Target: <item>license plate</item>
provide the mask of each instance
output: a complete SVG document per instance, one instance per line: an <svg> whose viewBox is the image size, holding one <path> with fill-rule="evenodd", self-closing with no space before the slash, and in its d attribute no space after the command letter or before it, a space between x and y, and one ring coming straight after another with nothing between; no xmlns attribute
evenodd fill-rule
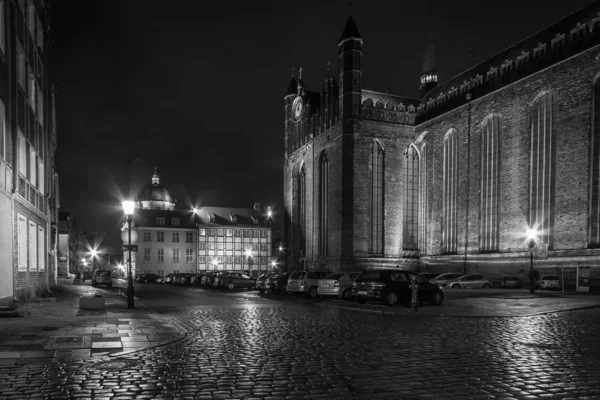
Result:
<svg viewBox="0 0 600 400"><path fill-rule="evenodd" d="M321 287L327 287L327 289L330 285L327 283L321 283Z"/></svg>
<svg viewBox="0 0 600 400"><path fill-rule="evenodd" d="M361 296L359 295L363 295L366 296L367 295L367 291L359 291L358 290L357 295Z"/></svg>

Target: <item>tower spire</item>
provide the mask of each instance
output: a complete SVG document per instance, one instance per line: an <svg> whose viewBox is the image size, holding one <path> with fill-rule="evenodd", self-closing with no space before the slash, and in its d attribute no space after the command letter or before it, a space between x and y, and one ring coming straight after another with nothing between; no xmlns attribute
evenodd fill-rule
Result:
<svg viewBox="0 0 600 400"><path fill-rule="evenodd" d="M152 184L156 186L159 185L159 176L157 172L157 167L155 167L154 176L153 174L152 180Z"/></svg>
<svg viewBox="0 0 600 400"><path fill-rule="evenodd" d="M424 50L422 71L420 77L420 87L421 97L422 97L433 88L437 85L438 78L435 63L435 50L433 40L432 13L431 0L429 0L428 5L429 38Z"/></svg>

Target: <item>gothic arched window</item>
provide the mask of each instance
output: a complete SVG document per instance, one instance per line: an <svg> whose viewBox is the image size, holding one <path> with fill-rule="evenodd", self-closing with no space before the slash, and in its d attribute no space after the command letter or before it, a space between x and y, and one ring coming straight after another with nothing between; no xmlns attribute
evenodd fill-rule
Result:
<svg viewBox="0 0 600 400"><path fill-rule="evenodd" d="M499 117L496 115L492 115L485 119L482 127L481 144L481 186L480 219L480 251L485 252L498 251L499 242L498 215L499 173L499 128L500 130Z"/></svg>
<svg viewBox="0 0 600 400"><path fill-rule="evenodd" d="M379 142L373 141L371 144L371 151L369 163L370 173L370 192L371 196L370 213L370 231L369 254L383 254L383 195L384 175L383 171L384 163L384 152L383 148Z"/></svg>
<svg viewBox="0 0 600 400"><path fill-rule="evenodd" d="M420 156L415 146L411 144L406 149L404 155L405 160L404 177L404 201L403 224L403 250L419 250L419 231L418 227L419 223L419 176Z"/></svg>
<svg viewBox="0 0 600 400"><path fill-rule="evenodd" d="M457 253L457 200L458 178L458 135L455 129L451 129L444 135L443 156L443 204L442 227L442 253Z"/></svg>
<svg viewBox="0 0 600 400"><path fill-rule="evenodd" d="M328 199L329 165L327 154L323 153L319 160L319 225L320 229L319 240L319 255L323 256L328 254Z"/></svg>
<svg viewBox="0 0 600 400"><path fill-rule="evenodd" d="M298 207L298 221L300 233L300 255L305 257L306 253L306 174L304 164L300 170L298 176L298 191L297 195Z"/></svg>
<svg viewBox="0 0 600 400"><path fill-rule="evenodd" d="M592 151L591 149L590 172L591 177L590 194L589 230L588 247L596 248L600 246L600 80L595 83L593 90L593 116L591 137Z"/></svg>
<svg viewBox="0 0 600 400"><path fill-rule="evenodd" d="M419 167L419 225L422 229L419 229L419 249L421 254L425 254L427 247L427 170L427 143L423 143L420 150Z"/></svg>
<svg viewBox="0 0 600 400"><path fill-rule="evenodd" d="M548 245L548 249L552 249L554 228L554 199L555 165L555 133L556 109L553 95L549 93L542 93L535 101L531 109L530 118L530 133L531 137L530 156L530 185L529 226L538 231L537 239Z"/></svg>

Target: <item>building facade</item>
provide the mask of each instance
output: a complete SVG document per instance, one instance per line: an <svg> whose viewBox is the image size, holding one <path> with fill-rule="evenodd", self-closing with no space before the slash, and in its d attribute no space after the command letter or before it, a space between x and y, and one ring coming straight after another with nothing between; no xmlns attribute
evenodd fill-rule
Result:
<svg viewBox="0 0 600 400"><path fill-rule="evenodd" d="M138 251L132 252L132 274L153 273L162 276L172 273L185 272L197 272L197 260L196 255L197 239L196 221L192 210L177 210L175 206L176 200L172 198L168 190L160 184L160 177L155 169L151 184L145 187L139 194L136 200L136 208L134 216L134 222L137 235ZM129 252L125 251L122 256L126 263L129 258ZM123 225L122 239L129 234Z"/></svg>
<svg viewBox="0 0 600 400"><path fill-rule="evenodd" d="M247 271L251 276L256 277L265 272L273 271L277 266L272 263L276 259L272 257L272 233L268 215L261 208L258 203L252 208L203 207L196 210L198 221L198 271L204 271L208 270L213 271L223 270L234 271Z"/></svg>
<svg viewBox="0 0 600 400"><path fill-rule="evenodd" d="M578 266L589 266L597 276L600 263L600 119L600 82L600 3L596 2L446 82L438 84L432 43L427 44L420 82L422 99L410 99L362 88L361 58L363 42L352 16L348 19L338 46L338 75L324 80L322 93L305 92L301 74L290 81L284 100L285 130L284 204L285 210L287 259L290 269L324 267L336 270L401 267L426 272L483 272L493 278L508 274L524 276L530 262L530 251L537 253L536 267L551 271ZM529 229L536 231L535 247L530 248L526 236Z"/></svg>
<svg viewBox="0 0 600 400"><path fill-rule="evenodd" d="M26 300L44 291L55 281L57 274L56 244L57 240L57 191L54 159L56 148L56 133L54 119L53 86L50 78L49 65L50 37L48 12L44 0L5 0L0 3L0 242L0 305L11 305L15 297L21 300Z"/></svg>

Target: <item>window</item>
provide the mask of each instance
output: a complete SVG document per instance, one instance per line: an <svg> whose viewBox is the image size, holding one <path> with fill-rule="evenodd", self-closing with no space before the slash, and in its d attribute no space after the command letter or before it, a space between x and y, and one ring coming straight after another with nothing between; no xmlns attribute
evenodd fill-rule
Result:
<svg viewBox="0 0 600 400"><path fill-rule="evenodd" d="M144 251L144 261L145 263L149 263L151 260L151 249L149 248L145 248Z"/></svg>
<svg viewBox="0 0 600 400"><path fill-rule="evenodd" d="M234 231L234 236L237 237L241 237L241 231L242 230L236 229Z"/></svg>
<svg viewBox="0 0 600 400"><path fill-rule="evenodd" d="M544 93L537 98L532 107L531 112L530 132L531 136L530 159L530 181L529 226L540 232L538 239L547 244L550 251L553 246L554 220L554 213L555 151L555 123L556 113L553 95L549 93Z"/></svg>
<svg viewBox="0 0 600 400"><path fill-rule="evenodd" d="M36 104L37 106L35 93L36 89L36 81L35 76L31 68L32 67L28 67L28 89L27 87L28 99L29 103L34 112L35 115L36 111Z"/></svg>
<svg viewBox="0 0 600 400"><path fill-rule="evenodd" d="M0 0L0 50L4 53L6 53L5 48L6 43L5 32L6 28L5 23L5 4L4 0Z"/></svg>
<svg viewBox="0 0 600 400"><path fill-rule="evenodd" d="M179 242L179 232L173 232L172 239L173 242Z"/></svg>
<svg viewBox="0 0 600 400"><path fill-rule="evenodd" d="M198 230L199 234L199 236L206 236L206 229L203 228Z"/></svg>
<svg viewBox="0 0 600 400"><path fill-rule="evenodd" d="M419 167L419 204L421 205L419 208L419 227L427 227L427 206L426 208L427 200L427 143L423 143L420 150ZM420 254L423 255L426 253L427 245L427 229L419 229L419 246Z"/></svg>
<svg viewBox="0 0 600 400"><path fill-rule="evenodd" d="M45 230L42 226L38 226L38 252L37 250L38 258L38 270L40 271L44 271L45 269L45 263L46 257L45 244L46 240L45 235Z"/></svg>
<svg viewBox="0 0 600 400"><path fill-rule="evenodd" d="M173 227L174 226L179 226L180 224L180 219L176 217L173 217L171 222L172 222Z"/></svg>
<svg viewBox="0 0 600 400"><path fill-rule="evenodd" d="M157 233L157 242L164 242L164 232L160 231L158 232Z"/></svg>
<svg viewBox="0 0 600 400"><path fill-rule="evenodd" d="M216 232L217 232L217 236L223 236L224 232L224 230L222 229L217 229Z"/></svg>
<svg viewBox="0 0 600 400"><path fill-rule="evenodd" d="M179 263L179 249L173 249L173 263Z"/></svg>
<svg viewBox="0 0 600 400"><path fill-rule="evenodd" d="M254 238L258 238L260 236L260 232L258 230L254 230L252 231L252 235Z"/></svg>
<svg viewBox="0 0 600 400"><path fill-rule="evenodd" d="M143 234L143 241L146 242L151 242L151 232L149 231L144 231Z"/></svg>
<svg viewBox="0 0 600 400"><path fill-rule="evenodd" d="M457 210L458 169L458 141L456 129L451 129L444 135L443 160L443 197L442 201L443 205L442 218L442 253L456 253L457 249L457 222L456 218Z"/></svg>
<svg viewBox="0 0 600 400"><path fill-rule="evenodd" d="M19 155L18 153L19 163L19 173L26 177L27 175L27 147L26 140L22 131L19 128L18 133L18 147Z"/></svg>
<svg viewBox="0 0 600 400"><path fill-rule="evenodd" d="M226 229L226 236L230 237L231 235L232 237L232 229Z"/></svg>
<svg viewBox="0 0 600 400"><path fill-rule="evenodd" d="M480 212L480 251L485 252L498 251L499 245L498 212L499 176L499 117L496 115L490 115L484 122L482 128L481 147L481 189Z"/></svg>
<svg viewBox="0 0 600 400"><path fill-rule="evenodd" d="M319 225L320 229L319 234L319 255L328 255L328 179L329 170L328 165L328 158L326 153L323 153L320 158L319 163Z"/></svg>
<svg viewBox="0 0 600 400"><path fill-rule="evenodd" d="M206 250L206 242L199 242L198 245L198 249L201 250Z"/></svg>
<svg viewBox="0 0 600 400"><path fill-rule="evenodd" d="M28 234L29 236L29 253L28 257L29 261L29 271L37 271L37 263L38 259L37 250L37 227L35 223L29 220L29 230Z"/></svg>
<svg viewBox="0 0 600 400"><path fill-rule="evenodd" d="M160 263L164 263L164 249L158 249L157 252L157 262Z"/></svg>
<svg viewBox="0 0 600 400"><path fill-rule="evenodd" d="M207 235L210 236L215 236L215 229L213 228L209 228L207 231Z"/></svg>
<svg viewBox="0 0 600 400"><path fill-rule="evenodd" d="M403 250L418 250L418 232L419 198L418 200L419 191L419 169L420 161L419 153L415 146L412 144L409 145L404 154L405 162L405 168L403 169L404 179L404 200L403 223Z"/></svg>
<svg viewBox="0 0 600 400"><path fill-rule="evenodd" d="M44 122L44 119L43 94L39 85L36 84L36 105L35 107L37 115L39 121L43 126Z"/></svg>
<svg viewBox="0 0 600 400"><path fill-rule="evenodd" d="M300 234L300 256L306 255L306 174L305 167L303 164L298 175L297 192L298 216L298 222Z"/></svg>
<svg viewBox="0 0 600 400"><path fill-rule="evenodd" d="M17 46L17 81L24 91L26 87L26 63L24 51L20 41L16 38Z"/></svg>
<svg viewBox="0 0 600 400"><path fill-rule="evenodd" d="M265 244L260 244L260 250L263 251L267 251L267 246L269 245Z"/></svg>
<svg viewBox="0 0 600 400"><path fill-rule="evenodd" d="M242 243L238 242L237 242L233 245L235 246L235 250L241 250L242 248Z"/></svg>
<svg viewBox="0 0 600 400"><path fill-rule="evenodd" d="M224 244L226 244L226 250L232 250L233 248L233 244L232 242L228 242Z"/></svg>
<svg viewBox="0 0 600 400"><path fill-rule="evenodd" d="M161 225L161 226L165 225L165 218L163 217L157 217L157 225Z"/></svg>
<svg viewBox="0 0 600 400"><path fill-rule="evenodd" d="M18 214L18 266L18 270L22 271L26 271L28 263L27 262L27 222L26 218L22 215Z"/></svg>
<svg viewBox="0 0 600 400"><path fill-rule="evenodd" d="M590 164L591 186L590 184L589 241L588 246L594 248L600 247L600 79L594 84L593 97L593 112L592 121L591 144L591 159Z"/></svg>
<svg viewBox="0 0 600 400"><path fill-rule="evenodd" d="M30 170L29 177L30 183L35 187L37 187L37 166L38 168L37 156L36 152L31 146L30 149L30 156L29 161L30 159L29 166Z"/></svg>
<svg viewBox="0 0 600 400"><path fill-rule="evenodd" d="M38 157L38 188L41 194L44 195L45 193L45 178L44 163L42 159Z"/></svg>
<svg viewBox="0 0 600 400"><path fill-rule="evenodd" d="M8 138L9 140L8 134L6 130L6 121L5 108L4 103L0 100L0 157L7 161L9 160L9 156L10 152ZM0 0L0 11L3 4ZM0 29L3 26L0 20Z"/></svg>
<svg viewBox="0 0 600 400"><path fill-rule="evenodd" d="M218 242L217 245L217 250L223 250L224 248L224 243L222 242Z"/></svg>
<svg viewBox="0 0 600 400"><path fill-rule="evenodd" d="M371 150L369 162L370 176L370 206L369 210L370 222L370 231L369 254L383 254L383 195L384 175L383 171L384 163L384 153L383 148L379 142L373 141L371 144Z"/></svg>
<svg viewBox="0 0 600 400"><path fill-rule="evenodd" d="M193 232L186 232L186 243L193 243Z"/></svg>

